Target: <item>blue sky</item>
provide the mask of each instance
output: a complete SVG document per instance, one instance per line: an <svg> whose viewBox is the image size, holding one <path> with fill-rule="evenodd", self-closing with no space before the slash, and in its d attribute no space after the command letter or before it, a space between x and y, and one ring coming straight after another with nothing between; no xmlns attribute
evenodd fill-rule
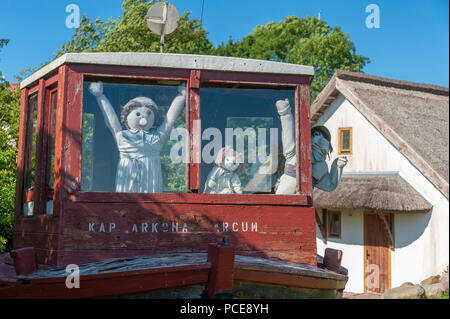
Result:
<svg viewBox="0 0 450 319"><path fill-rule="evenodd" d="M422 1L418 0L323 0L319 1L293 0L205 0L204 23L209 39L216 45L227 41L230 37L235 40L240 39L250 33L258 25L264 25L272 21L278 22L290 15L295 15L300 17L315 16L321 11L322 18L332 26L339 25L355 44L358 54L369 57L372 61L364 69L365 73L410 81L449 86L449 2L445 0ZM0 70L8 81L15 82L15 77L22 69L38 66L45 62L52 60L52 56L64 42L68 41L73 33L73 29L68 29L65 24L68 13L65 12L66 6L73 3L78 5L82 14L87 14L92 19L99 17L106 20L110 17L116 18L122 14L121 0L0 0L0 38L7 38L11 40L10 44L0 52ZM202 0L171 0L181 13L189 9L192 13L191 17L200 19ZM365 22L368 15L365 10L369 4L377 4L380 9L380 29L367 29Z"/></svg>

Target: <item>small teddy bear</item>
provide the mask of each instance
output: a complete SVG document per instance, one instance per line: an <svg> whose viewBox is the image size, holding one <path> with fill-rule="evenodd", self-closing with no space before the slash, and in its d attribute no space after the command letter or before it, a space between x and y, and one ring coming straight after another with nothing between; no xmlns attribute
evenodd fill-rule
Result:
<svg viewBox="0 0 450 319"><path fill-rule="evenodd" d="M244 166L243 156L239 153L228 147L223 147L218 153L215 162L216 166L211 171L208 176L205 186L204 193L213 194L242 194L241 182L238 175L243 172Z"/></svg>
<svg viewBox="0 0 450 319"><path fill-rule="evenodd" d="M116 173L116 192L141 193L159 193L163 191L160 157L161 150L177 118L183 109L185 104L186 89L183 83L178 88L179 93L173 100L165 118L159 128L153 128L154 123L158 121L160 116L157 110L157 104L149 97L137 97L126 103L121 112L120 121L110 102L103 94L103 83L99 81L90 84L89 91L97 98L97 102L104 116L106 124L115 139L120 155L119 161Z"/></svg>

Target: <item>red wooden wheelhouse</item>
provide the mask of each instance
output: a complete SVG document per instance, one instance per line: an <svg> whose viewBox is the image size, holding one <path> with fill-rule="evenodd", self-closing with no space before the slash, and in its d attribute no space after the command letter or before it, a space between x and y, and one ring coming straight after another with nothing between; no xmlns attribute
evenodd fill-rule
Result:
<svg viewBox="0 0 450 319"><path fill-rule="evenodd" d="M117 257L170 252L206 252L208 243L222 241L223 237L235 247L239 255L258 256L316 266L316 248L315 217L312 205L312 187L310 143L310 83L313 76L312 67L258 60L192 55L141 53L81 53L64 55L41 69L21 83L22 94L14 238L14 249L35 246L39 263L54 265L77 264ZM182 156L188 160L181 163L164 162L171 150L162 150L164 189L163 193L119 193L114 190L115 170L119 155L96 104L88 89L89 82L102 81L105 86L105 93L118 110L128 99L141 95L152 95L163 113L179 83L186 83L187 96L185 109L177 122L187 133L184 139L171 141L171 146L180 141L186 146ZM224 134L226 128L279 128L279 120L276 115L275 101L285 97L290 100L295 120L297 164L297 193L293 195L275 195L271 189L276 179L275 175L266 178L262 186L251 186L260 163L250 163L245 174L244 194L204 194L203 190L206 177L214 163L204 161L203 154L212 137L204 132L209 126ZM245 156L255 151L248 147Z"/></svg>

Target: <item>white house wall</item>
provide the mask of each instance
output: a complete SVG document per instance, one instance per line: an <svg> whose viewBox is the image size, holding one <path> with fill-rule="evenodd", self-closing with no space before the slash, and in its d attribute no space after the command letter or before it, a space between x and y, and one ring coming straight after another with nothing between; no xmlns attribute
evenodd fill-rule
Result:
<svg viewBox="0 0 450 319"><path fill-rule="evenodd" d="M364 288L363 282L364 276L363 268L364 270L364 237L363 224L364 220L362 211L349 211L343 210L341 213L341 238L329 238L326 245L323 243L321 234L319 229L316 226L317 242L317 250L320 255L324 256L325 247L341 250L343 251L341 266L347 269L349 274L349 278L345 290L351 292L363 292ZM318 215L322 216L320 210Z"/></svg>
<svg viewBox="0 0 450 319"><path fill-rule="evenodd" d="M330 130L334 151L330 163L337 156L338 148L338 128L347 127L352 127L352 155L347 156L349 161L343 172L396 172L433 205L432 212L425 214L395 214L395 250L391 252L391 279L392 287L396 287L407 281L417 283L429 276L441 273L449 263L449 206L448 199L401 153L341 94L330 106L316 124L324 125ZM354 260L359 266L363 261L363 248L357 249L343 241L348 236L344 233L346 220L342 220L343 233L343 239L330 241L328 247L343 249L346 260ZM362 292L364 287L363 280L357 285L354 278L363 278L356 269L354 274L349 270L349 274L352 278L347 287L346 291ZM363 228L363 222L355 220L350 224L359 229L347 230L359 233ZM322 241L318 238L318 248L324 249ZM319 254L323 254L319 249Z"/></svg>

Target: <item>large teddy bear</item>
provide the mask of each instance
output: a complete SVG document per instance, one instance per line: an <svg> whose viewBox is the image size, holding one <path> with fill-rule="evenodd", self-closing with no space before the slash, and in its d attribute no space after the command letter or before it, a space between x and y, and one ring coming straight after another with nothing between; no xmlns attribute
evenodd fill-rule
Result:
<svg viewBox="0 0 450 319"><path fill-rule="evenodd" d="M120 155L120 160L117 167L116 176L116 192L141 193L161 193L163 189L160 156L161 151L177 118L183 109L185 104L186 89L184 83L177 88L179 93L173 100L165 118L159 128L152 128L159 116L156 103L149 97L137 97L129 101L121 110L120 121L110 102L103 94L103 82L90 83L89 90L97 99L98 104L104 116L105 122L116 142Z"/></svg>

